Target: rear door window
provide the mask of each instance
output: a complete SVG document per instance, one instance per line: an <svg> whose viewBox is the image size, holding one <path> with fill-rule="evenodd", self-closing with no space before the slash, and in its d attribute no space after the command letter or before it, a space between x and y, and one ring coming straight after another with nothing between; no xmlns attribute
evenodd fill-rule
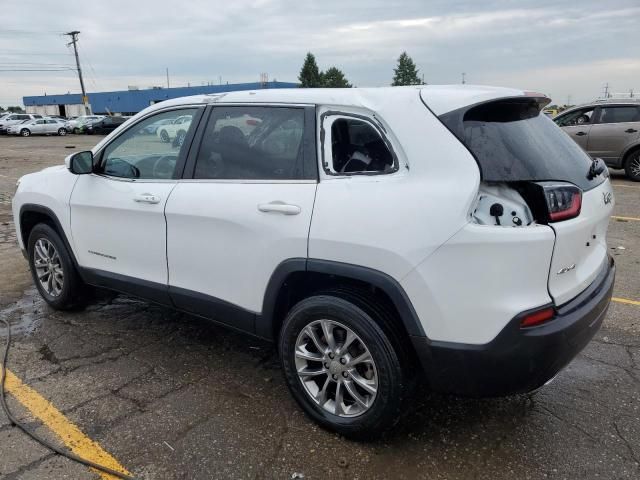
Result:
<svg viewBox="0 0 640 480"><path fill-rule="evenodd" d="M599 118L599 123L617 123L640 122L640 107L634 106L602 106Z"/></svg>
<svg viewBox="0 0 640 480"><path fill-rule="evenodd" d="M567 181L575 184L584 190L591 189L604 181L604 176L589 180L588 175L592 160L569 136L554 124L547 116L540 112L539 105L535 99L505 99L447 113L440 118L458 138L467 146L478 162L483 180L499 182L524 181Z"/></svg>
<svg viewBox="0 0 640 480"><path fill-rule="evenodd" d="M312 179L316 178L315 159L306 158L304 145L305 113L303 108L255 106L214 107L207 124L200 149L196 161L194 179L281 180Z"/></svg>

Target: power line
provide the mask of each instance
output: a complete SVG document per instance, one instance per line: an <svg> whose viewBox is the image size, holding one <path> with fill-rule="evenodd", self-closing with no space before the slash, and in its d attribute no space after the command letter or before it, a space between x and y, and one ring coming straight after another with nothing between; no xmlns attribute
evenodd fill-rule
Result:
<svg viewBox="0 0 640 480"><path fill-rule="evenodd" d="M10 69L0 68L0 72L56 72L75 71L75 68L70 67L68 68L53 68L45 69L47 68L40 69L36 68L32 69Z"/></svg>
<svg viewBox="0 0 640 480"><path fill-rule="evenodd" d="M37 30L15 29L8 29L4 28L0 31L0 35L64 35L65 33L61 31L55 31L51 30L47 31L43 30Z"/></svg>
<svg viewBox="0 0 640 480"><path fill-rule="evenodd" d="M73 56L73 53L65 53L43 52L40 53L24 52L16 50L0 50L0 56L58 56Z"/></svg>
<svg viewBox="0 0 640 480"><path fill-rule="evenodd" d="M69 64L57 63L30 62L0 62L0 65L9 66L21 65L32 66L44 66L65 67L70 67L74 68L74 66Z"/></svg>

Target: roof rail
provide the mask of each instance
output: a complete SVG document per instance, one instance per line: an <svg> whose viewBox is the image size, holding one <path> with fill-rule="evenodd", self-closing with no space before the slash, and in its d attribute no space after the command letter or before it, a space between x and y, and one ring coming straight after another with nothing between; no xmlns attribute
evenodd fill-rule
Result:
<svg viewBox="0 0 640 480"><path fill-rule="evenodd" d="M606 98L599 98L595 100L595 102L600 103L640 103L640 98L638 97L610 97Z"/></svg>

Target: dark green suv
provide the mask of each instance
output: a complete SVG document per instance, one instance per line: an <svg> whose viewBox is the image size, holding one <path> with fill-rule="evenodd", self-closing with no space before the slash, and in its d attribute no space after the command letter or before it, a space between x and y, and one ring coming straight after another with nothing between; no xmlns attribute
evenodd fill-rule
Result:
<svg viewBox="0 0 640 480"><path fill-rule="evenodd" d="M554 120L571 138L594 158L602 158L609 167L614 168L625 169L627 176L634 181L640 181L640 99L608 99L574 107L556 116Z"/></svg>

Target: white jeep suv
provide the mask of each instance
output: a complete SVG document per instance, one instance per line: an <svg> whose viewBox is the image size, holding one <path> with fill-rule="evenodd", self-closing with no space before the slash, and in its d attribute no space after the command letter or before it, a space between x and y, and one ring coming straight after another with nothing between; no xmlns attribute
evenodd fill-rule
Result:
<svg viewBox="0 0 640 480"><path fill-rule="evenodd" d="M605 165L591 158L540 111L549 99L540 94L511 89L467 86L429 86L400 88L264 90L182 98L156 104L130 119L91 150L70 155L64 165L22 177L12 204L18 235L40 294L54 308L64 309L80 304L85 285L110 288L203 317L276 343L290 391L307 414L322 425L349 436L370 435L394 424L416 381L423 380L435 391L484 396L531 391L546 383L590 341L607 313L616 269L607 253L606 232L614 201ZM168 143L142 133L149 124L190 116L184 141Z"/></svg>

